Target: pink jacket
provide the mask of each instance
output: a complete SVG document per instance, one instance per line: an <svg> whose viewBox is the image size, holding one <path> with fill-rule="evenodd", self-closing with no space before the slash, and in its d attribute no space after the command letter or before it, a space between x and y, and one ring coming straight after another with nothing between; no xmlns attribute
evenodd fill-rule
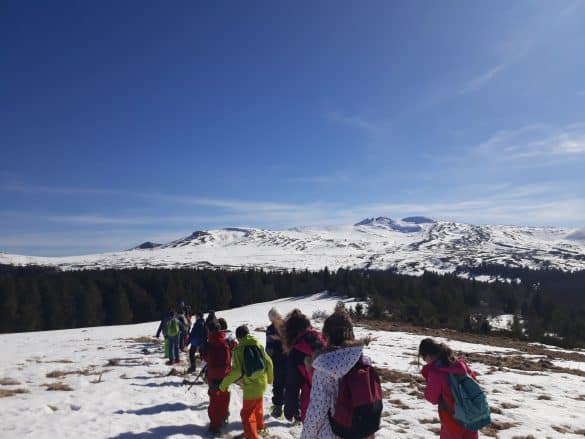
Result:
<svg viewBox="0 0 585 439"><path fill-rule="evenodd" d="M459 359L449 366L445 366L441 360L437 360L424 366L422 370L422 374L427 381L427 385L424 392L425 399L435 405L438 405L438 411L442 426L442 431L447 430L445 434L441 433L441 438L446 437L460 438L477 437L477 433L466 429L459 425L452 415L454 408L454 398L448 380L448 374L463 375L468 374L475 379L476 375L468 366L463 359Z"/></svg>

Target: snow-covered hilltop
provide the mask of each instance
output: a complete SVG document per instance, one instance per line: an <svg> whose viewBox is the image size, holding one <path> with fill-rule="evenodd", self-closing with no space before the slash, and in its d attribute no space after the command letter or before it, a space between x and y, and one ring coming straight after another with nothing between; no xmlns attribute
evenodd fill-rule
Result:
<svg viewBox="0 0 585 439"><path fill-rule="evenodd" d="M67 270L102 268L156 267L165 268L190 267L255 267L269 269L319 269L326 266L333 270L340 267L383 269L395 266L400 272L420 274L424 269L450 273L460 266L474 266L484 263L489 263L536 268L552 267L567 270L585 269L585 242L582 238L582 232L574 229L522 227L491 225L480 226L446 221L437 221L424 217L410 217L400 220L378 217L365 219L353 225L322 227L303 227L286 230L272 230L253 228L228 228L195 232L188 236L165 244L145 243L129 250L112 253L65 257L36 257L0 253L0 264L25 265L32 264L54 266Z"/></svg>

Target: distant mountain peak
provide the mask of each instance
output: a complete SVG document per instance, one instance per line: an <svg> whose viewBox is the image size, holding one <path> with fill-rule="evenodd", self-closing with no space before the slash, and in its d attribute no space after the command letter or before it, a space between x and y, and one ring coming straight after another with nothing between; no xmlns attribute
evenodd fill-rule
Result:
<svg viewBox="0 0 585 439"><path fill-rule="evenodd" d="M406 217L401 220L403 222L415 224L429 224L437 222L431 218L423 216L409 216L411 217Z"/></svg>
<svg viewBox="0 0 585 439"><path fill-rule="evenodd" d="M376 217L366 218L354 224L354 226L371 225L376 225L374 226L383 225L389 225L394 223L394 222L391 218L387 217L379 216L380 217Z"/></svg>
<svg viewBox="0 0 585 439"><path fill-rule="evenodd" d="M374 218L367 218L353 225L356 226L367 226L386 229L400 232L405 233L414 233L419 232L423 229L419 225L419 223L415 223L414 221L406 222L404 220L396 221L388 217L381 216ZM434 221L424 218L424 222L432 222ZM412 217L415 218L422 218L424 217Z"/></svg>
<svg viewBox="0 0 585 439"><path fill-rule="evenodd" d="M144 249L151 249L156 248L162 246L162 244L146 241L139 245L131 249L131 250Z"/></svg>

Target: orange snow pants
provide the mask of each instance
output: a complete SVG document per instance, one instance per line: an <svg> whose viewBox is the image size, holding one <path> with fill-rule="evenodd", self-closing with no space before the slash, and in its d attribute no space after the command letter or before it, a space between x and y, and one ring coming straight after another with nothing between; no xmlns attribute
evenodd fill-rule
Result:
<svg viewBox="0 0 585 439"><path fill-rule="evenodd" d="M243 406L240 413L244 432L245 439L259 439L258 430L264 430L263 398L251 400L243 400Z"/></svg>

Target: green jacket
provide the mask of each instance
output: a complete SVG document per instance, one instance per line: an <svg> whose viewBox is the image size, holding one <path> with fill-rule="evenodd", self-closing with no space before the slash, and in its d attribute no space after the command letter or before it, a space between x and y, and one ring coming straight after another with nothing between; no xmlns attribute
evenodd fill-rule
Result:
<svg viewBox="0 0 585 439"><path fill-rule="evenodd" d="M273 380L273 365L272 361L265 351L264 348L256 338L250 334L238 341L238 345L234 350L232 356L232 367L231 371L222 381L219 387L221 391L226 391L229 386L241 378L243 386L243 400L249 400L262 398L268 384L272 384ZM266 366L264 370L255 371L249 378L244 371L244 348L247 346L257 346L260 350L264 358Z"/></svg>

